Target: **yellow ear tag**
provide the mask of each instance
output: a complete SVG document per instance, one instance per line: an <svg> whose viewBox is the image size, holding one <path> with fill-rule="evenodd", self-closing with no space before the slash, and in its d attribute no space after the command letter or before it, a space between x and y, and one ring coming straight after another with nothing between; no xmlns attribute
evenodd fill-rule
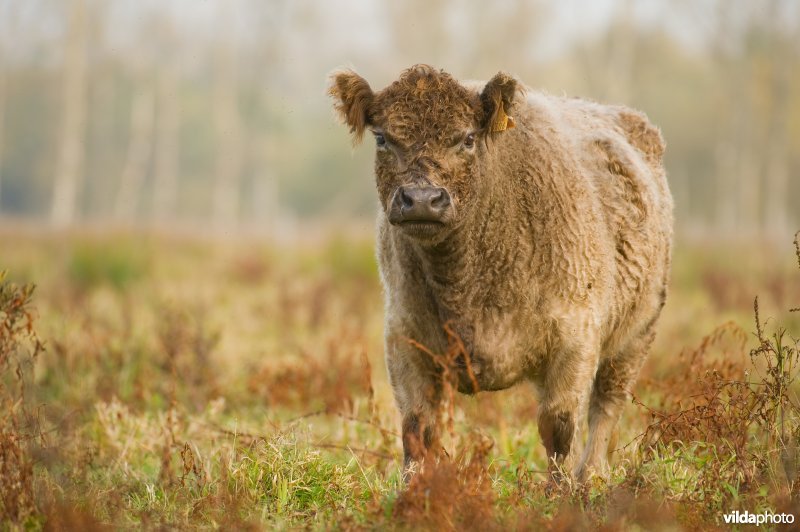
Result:
<svg viewBox="0 0 800 532"><path fill-rule="evenodd" d="M515 121L513 117L506 115L502 101L499 102L499 106L497 114L497 118L493 124L491 130L493 132L499 132L514 128L516 126Z"/></svg>

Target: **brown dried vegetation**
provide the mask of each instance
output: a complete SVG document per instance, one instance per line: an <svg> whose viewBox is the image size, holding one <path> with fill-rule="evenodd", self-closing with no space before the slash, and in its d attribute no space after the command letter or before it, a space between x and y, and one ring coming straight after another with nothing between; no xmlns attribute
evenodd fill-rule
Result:
<svg viewBox="0 0 800 532"><path fill-rule="evenodd" d="M748 324L748 315L718 327L690 349L679 350L695 334L676 314L702 315L708 300L675 289L679 313L668 308L665 334L636 392L638 405L627 407L610 480L556 488L547 483L546 464L535 429L536 405L532 391L523 385L509 392L464 396L456 393L464 349L454 331L443 354L418 346L432 358L443 384L441 453L426 458L408 484L401 483L400 434L382 364L377 282L363 279L357 267L346 266L348 273L306 269L302 283L294 273L308 267L270 259L230 282L225 276L241 267L226 260L205 261L203 294L181 288L182 275L152 271L153 279L118 289L101 282L66 296L53 289L54 280L43 275L32 310L32 288L1 283L0 350L2 357L0 487L3 525L50 529L185 528L267 529L282 528L527 530L712 528L721 526L721 514L732 509L798 513L797 444L800 439L800 412L797 408L797 314L781 314L767 288L750 334L734 323ZM783 299L796 308L800 302L790 290ZM793 278L775 274L781 286L792 286ZM183 250L170 258L178 273ZM291 305L291 319L280 321L285 305ZM716 315L701 324L708 331ZM702 290L702 270L694 278Z"/></svg>
<svg viewBox="0 0 800 532"><path fill-rule="evenodd" d="M490 472L487 468L487 461L493 442L484 436L473 434L472 440L465 443L455 458L445 456L437 460L427 460L412 478L405 490L400 493L395 504L392 518L410 527L440 530L489 530L498 529L494 506L495 498Z"/></svg>
<svg viewBox="0 0 800 532"><path fill-rule="evenodd" d="M321 406L326 413L352 412L356 400L359 396L366 397L371 405L374 397L372 386L372 372L364 341L345 329L326 340L323 346L316 346L321 352L313 353L303 349L297 358L267 361L248 379L248 388L251 393L261 398L272 407L312 408Z"/></svg>
<svg viewBox="0 0 800 532"><path fill-rule="evenodd" d="M797 385L800 357L800 341L779 325L774 325L772 334L767 332L759 310L759 302L757 296L753 303L756 347L747 352L748 334L732 321L718 327L701 341L697 348L682 352L671 376L649 384L661 397L659 407L651 408L634 399L649 415L649 425L640 437L641 465L670 451L684 456L677 461L692 462L698 471L692 486L681 494L680 498L695 503L694 511L702 515L732 507L731 503L750 497L757 497L765 485L775 489L775 506L789 506L796 515L800 506L797 500L799 463L796 449L800 440L800 405L797 398ZM626 484L635 485L642 479L635 476L626 479ZM800 265L800 247L795 239L796 254ZM689 460L686 455L687 447L694 454Z"/></svg>
<svg viewBox="0 0 800 532"><path fill-rule="evenodd" d="M33 328L34 316L30 303L34 289L33 285L20 286L6 281L6 272L0 270L0 522L22 524L37 511L33 485L34 481L33 467L34 463L33 451L45 438L39 427L38 413L26 398L26 390L33 364L44 347Z"/></svg>

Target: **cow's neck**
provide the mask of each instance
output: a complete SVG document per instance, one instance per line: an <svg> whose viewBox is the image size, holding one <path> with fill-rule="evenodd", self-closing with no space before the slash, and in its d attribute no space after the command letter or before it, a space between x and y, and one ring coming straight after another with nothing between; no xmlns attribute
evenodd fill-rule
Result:
<svg viewBox="0 0 800 532"><path fill-rule="evenodd" d="M519 234L520 228L513 223L513 206L502 200L503 194L497 194L494 198L487 197L481 206L472 210L475 214L465 221L443 242L431 246L419 247L417 252L421 254L426 283L440 307L440 316L445 320L464 314L474 315L474 310L500 308L509 302L510 277L520 270L515 267L525 250L520 245L521 240L527 240Z"/></svg>

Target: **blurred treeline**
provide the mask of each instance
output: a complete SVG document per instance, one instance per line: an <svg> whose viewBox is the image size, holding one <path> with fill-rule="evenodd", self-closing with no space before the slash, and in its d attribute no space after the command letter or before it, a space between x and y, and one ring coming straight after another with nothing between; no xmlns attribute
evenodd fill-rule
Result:
<svg viewBox="0 0 800 532"><path fill-rule="evenodd" d="M336 124L325 93L327 72L339 66L354 66L378 90L411 64L425 61L463 78L487 79L498 70L509 71L535 88L637 106L661 127L668 143L667 166L675 199L678 230L691 233L780 236L800 226L800 5L795 0L501 1L412 0L403 2L283 0L0 0L0 219L26 218L58 226L105 223L281 231L299 219L322 221L372 218L376 209L371 174L372 146L351 149L345 128Z"/></svg>

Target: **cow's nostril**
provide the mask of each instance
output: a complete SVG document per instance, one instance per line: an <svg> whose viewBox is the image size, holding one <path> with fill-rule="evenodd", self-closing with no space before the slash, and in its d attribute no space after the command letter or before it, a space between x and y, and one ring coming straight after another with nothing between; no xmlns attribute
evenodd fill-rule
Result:
<svg viewBox="0 0 800 532"><path fill-rule="evenodd" d="M439 189L431 196L430 203L431 207L438 208L442 208L446 206L448 202L445 194L443 189Z"/></svg>
<svg viewBox="0 0 800 532"><path fill-rule="evenodd" d="M414 199L405 189L401 188L400 193L400 197L403 207L408 208L413 207L414 203Z"/></svg>

